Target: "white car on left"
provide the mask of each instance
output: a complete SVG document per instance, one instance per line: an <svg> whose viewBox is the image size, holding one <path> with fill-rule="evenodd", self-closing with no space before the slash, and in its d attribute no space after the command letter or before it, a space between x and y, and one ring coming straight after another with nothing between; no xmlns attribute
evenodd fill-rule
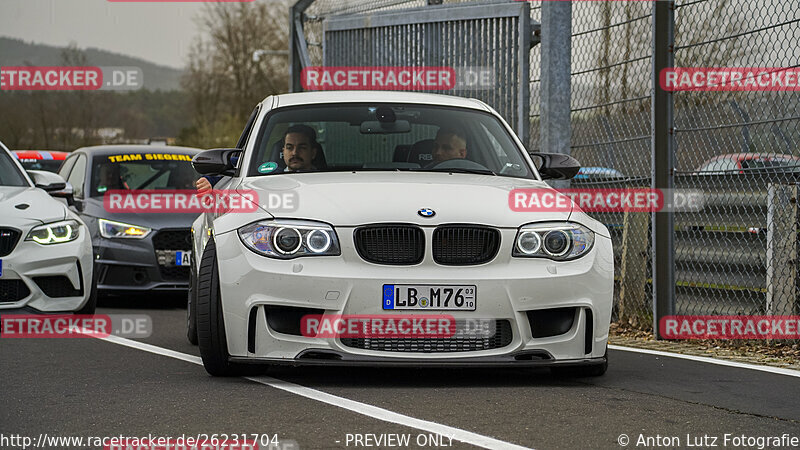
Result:
<svg viewBox="0 0 800 450"><path fill-rule="evenodd" d="M93 281L93 256L91 239L84 223L68 209L66 204L52 197L64 197L69 201L72 189L58 174L41 171L26 172L5 146L0 142L0 242L0 313L7 310L25 310L31 312L93 314L96 306L96 291Z"/></svg>

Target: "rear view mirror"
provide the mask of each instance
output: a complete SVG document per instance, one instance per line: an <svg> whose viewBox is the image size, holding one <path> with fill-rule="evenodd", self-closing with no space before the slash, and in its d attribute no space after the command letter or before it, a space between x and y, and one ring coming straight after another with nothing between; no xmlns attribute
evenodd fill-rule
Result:
<svg viewBox="0 0 800 450"><path fill-rule="evenodd" d="M579 171L581 167L579 162L575 159L568 155L557 153L548 153L530 152L529 154L533 160L537 167L542 179L557 179L564 180L573 178Z"/></svg>
<svg viewBox="0 0 800 450"><path fill-rule="evenodd" d="M360 126L360 132L363 134L377 134L400 133L407 133L411 131L411 126L409 121L405 120L397 120L393 122L368 121L362 122Z"/></svg>
<svg viewBox="0 0 800 450"><path fill-rule="evenodd" d="M203 175L218 175L231 176L235 174L235 165L232 160L232 156L238 158L241 154L242 149L213 149L200 152L192 158L192 166L197 172Z"/></svg>

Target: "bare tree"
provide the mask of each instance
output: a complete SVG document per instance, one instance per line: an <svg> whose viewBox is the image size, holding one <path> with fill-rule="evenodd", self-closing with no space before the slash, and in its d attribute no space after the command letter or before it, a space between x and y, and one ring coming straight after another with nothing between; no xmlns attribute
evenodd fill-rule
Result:
<svg viewBox="0 0 800 450"><path fill-rule="evenodd" d="M286 56L279 51L288 49L288 4L286 0L269 2L223 3L208 4L198 22L206 34L197 38L189 55L186 73L182 81L183 88L189 93L193 110L193 130L196 136L183 136L186 144L200 139L207 147L209 139L215 142L224 135L227 141L234 134L233 129L240 131L253 107L266 96L284 92L288 76L288 62ZM261 58L253 58L257 51Z"/></svg>

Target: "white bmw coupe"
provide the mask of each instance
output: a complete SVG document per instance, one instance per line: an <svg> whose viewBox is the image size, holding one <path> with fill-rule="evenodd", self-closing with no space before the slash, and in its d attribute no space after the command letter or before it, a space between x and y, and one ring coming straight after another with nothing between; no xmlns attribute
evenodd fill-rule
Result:
<svg viewBox="0 0 800 450"><path fill-rule="evenodd" d="M580 169L576 160L562 155L530 153L499 114L481 101L440 95L400 92L311 92L268 97L255 109L235 149L211 149L194 156L193 167L215 183L215 190L255 194L258 206L202 214L193 225L193 262L190 295L189 338L196 332L204 365L209 374L220 376L240 374L260 365L392 365L464 367L492 366L551 367L555 372L592 376L602 375L607 369L607 340L612 307L613 279L612 243L607 228L567 202L568 208L520 212L512 207L509 197L515 189L538 189L554 194L543 179L570 179Z"/></svg>
<svg viewBox="0 0 800 450"><path fill-rule="evenodd" d="M0 238L0 313L11 310L19 310L38 313L73 312L81 314L93 314L97 303L96 284L93 279L93 256L91 239L84 223L61 202L51 197L72 197L72 190L61 176L55 173L33 170L26 172L5 146L0 142Z"/></svg>

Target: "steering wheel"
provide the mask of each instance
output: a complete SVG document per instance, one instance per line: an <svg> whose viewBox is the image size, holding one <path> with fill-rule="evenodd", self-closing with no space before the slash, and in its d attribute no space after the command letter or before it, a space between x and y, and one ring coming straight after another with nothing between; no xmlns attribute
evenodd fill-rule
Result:
<svg viewBox="0 0 800 450"><path fill-rule="evenodd" d="M433 165L429 166L428 169L458 169L477 170L490 171L487 167L473 161L465 159L449 159L451 160L442 161Z"/></svg>

